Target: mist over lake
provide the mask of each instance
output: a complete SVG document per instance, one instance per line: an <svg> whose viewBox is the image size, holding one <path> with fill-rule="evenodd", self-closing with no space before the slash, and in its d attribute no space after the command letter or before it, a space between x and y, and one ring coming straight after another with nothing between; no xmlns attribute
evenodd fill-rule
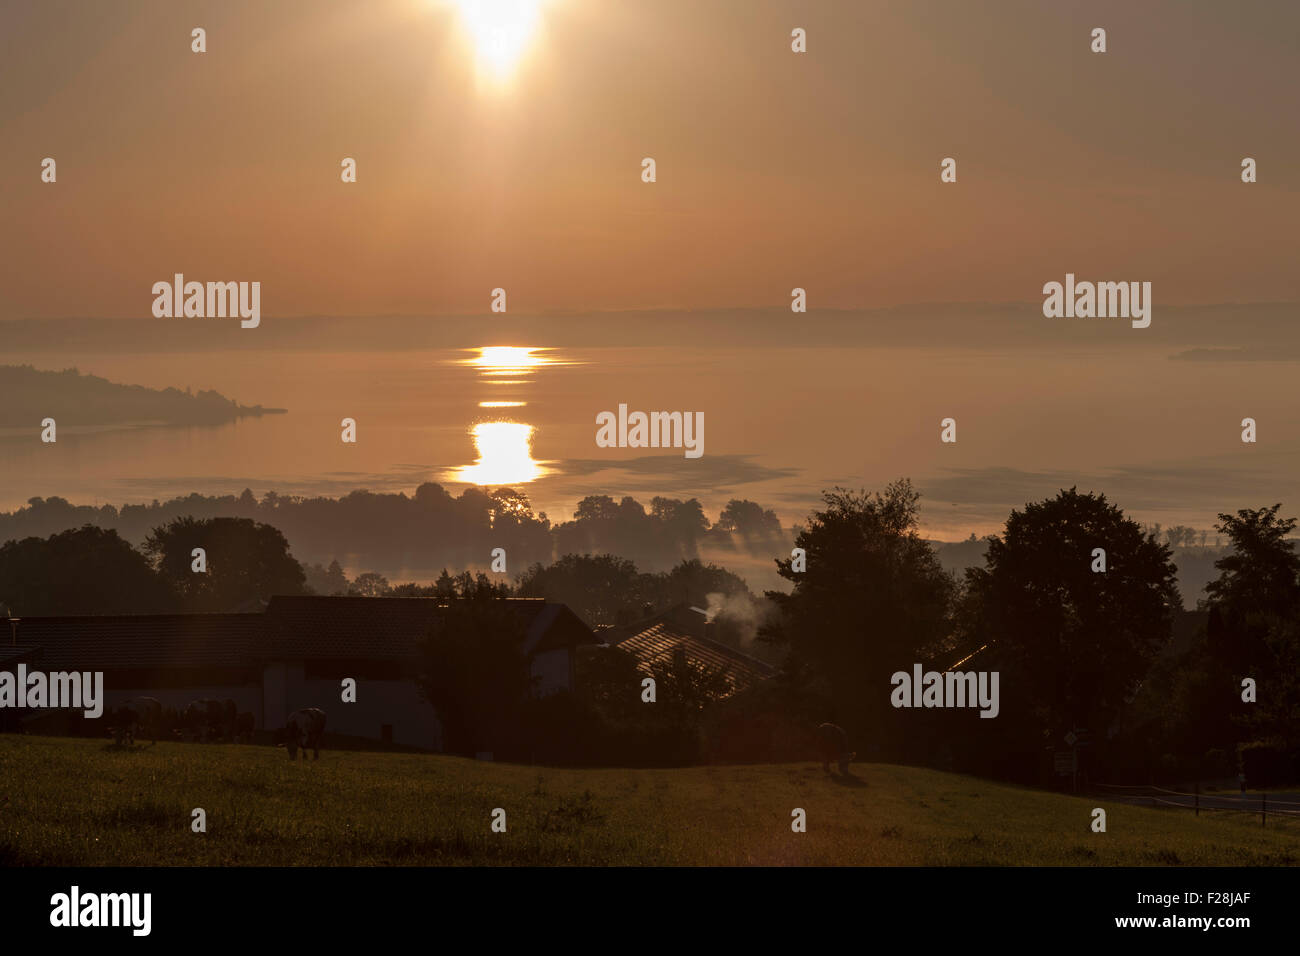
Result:
<svg viewBox="0 0 1300 956"><path fill-rule="evenodd" d="M0 508L10 510L36 495L119 505L199 492L338 496L356 489L412 492L421 482L436 481L453 493L472 484L514 486L555 519L567 518L585 495L697 497L711 515L732 498L749 498L794 524L834 485L875 488L906 474L919 485L925 534L948 541L998 531L1010 509L1070 486L1103 492L1140 520L1209 528L1218 512L1296 496L1300 433L1287 376L1251 374L1261 366L1231 351L1293 345L1288 309L1174 309L1139 337L1125 328L1034 320L1032 307L988 306L813 316L799 328L765 313L646 314L635 327L623 316L534 317L497 323L480 333L433 319L286 320L235 335L200 323L70 322L57 342L16 321L5 361L49 369L76 368L120 384L214 391L240 404L288 409L286 414L202 426L84 423L62 416L57 446L35 441L39 424L1 430ZM623 403L631 409L702 412L707 423L703 456L688 460L678 448L598 448L596 416ZM1252 446L1240 442L1240 421L1254 416L1268 441ZM939 422L956 418L958 442L941 444ZM344 418L357 422L357 443L339 441ZM243 347L258 335L272 348Z"/></svg>

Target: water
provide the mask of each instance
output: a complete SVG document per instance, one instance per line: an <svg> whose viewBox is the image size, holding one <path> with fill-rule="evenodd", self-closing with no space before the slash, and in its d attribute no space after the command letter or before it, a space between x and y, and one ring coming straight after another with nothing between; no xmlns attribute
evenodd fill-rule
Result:
<svg viewBox="0 0 1300 956"><path fill-rule="evenodd" d="M3 361L90 372L121 383L215 389L242 403L286 408L289 412L212 427L86 427L60 420L57 445L41 444L38 427L0 435L0 508L11 510L35 495L117 505L197 492L340 495L357 488L411 492L424 481L439 481L454 494L474 482L517 486L555 520L567 518L584 495L699 497L713 519L729 498L749 498L775 510L786 524L801 519L831 485L875 487L907 475L922 489L925 533L950 539L997 530L1011 508L1071 485L1102 492L1142 519L1209 527L1216 512L1278 501L1295 502L1300 428L1288 375L1253 374L1240 363L1176 362L1158 349L999 352L939 347L548 347L540 335L506 354L459 348L376 351L210 350L143 355L60 351L8 354ZM704 456L689 460L680 449L606 449L595 446L596 415L624 403L630 410L704 412ZM1260 444L1240 442L1240 420L1250 414L1260 423ZM957 419L957 444L940 443L940 420ZM357 443L339 440L344 417L357 421Z"/></svg>

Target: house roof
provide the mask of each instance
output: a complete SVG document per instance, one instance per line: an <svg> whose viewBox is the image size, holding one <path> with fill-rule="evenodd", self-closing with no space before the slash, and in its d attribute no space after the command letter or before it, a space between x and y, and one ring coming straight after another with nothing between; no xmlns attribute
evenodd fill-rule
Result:
<svg viewBox="0 0 1300 956"><path fill-rule="evenodd" d="M274 596L265 613L271 633L266 656L282 659L310 658L404 660L415 656L417 641L429 633L446 599L413 597L356 597ZM597 642L595 635L565 605L549 603L539 598L508 598L505 603L521 617L526 630L525 651L539 652L558 647Z"/></svg>
<svg viewBox="0 0 1300 956"><path fill-rule="evenodd" d="M36 654L40 649L38 645L13 645L5 643L0 645L0 668L9 669L19 663L33 660Z"/></svg>
<svg viewBox="0 0 1300 956"><path fill-rule="evenodd" d="M680 650L689 662L714 668L725 668L732 680L734 690L739 691L774 675L778 669L766 662L691 630L687 623L694 612L682 605L654 615L636 624L606 629L601 635L612 645L636 655L639 668L648 672L652 663L667 662Z"/></svg>
<svg viewBox="0 0 1300 956"><path fill-rule="evenodd" d="M265 660L345 659L350 660L408 660L415 655L417 641L428 633L442 603L439 599L296 596L275 596L264 613L184 614L112 616L26 617L18 625L19 647L0 643L0 662L19 659L18 650L34 651L43 668L51 670L195 669L255 666ZM534 652L598 641L591 631L566 606L537 599L507 599L510 606L524 619L527 651Z"/></svg>
<svg viewBox="0 0 1300 956"><path fill-rule="evenodd" d="M41 667L51 670L107 671L130 668L190 668L247 666L264 640L264 614L175 614L167 615L23 617L17 631L24 643L38 645Z"/></svg>

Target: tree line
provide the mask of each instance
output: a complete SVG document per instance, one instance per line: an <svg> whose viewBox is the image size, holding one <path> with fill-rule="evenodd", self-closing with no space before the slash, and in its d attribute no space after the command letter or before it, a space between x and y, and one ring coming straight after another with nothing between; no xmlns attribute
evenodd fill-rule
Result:
<svg viewBox="0 0 1300 956"><path fill-rule="evenodd" d="M753 596L742 579L719 567L688 559L667 572L640 572L632 561L609 553L577 554L531 564L512 582L445 573L431 584L390 584L377 576L349 581L337 566L315 569L356 593L471 597L464 613L498 614L491 602L513 593L565 602L593 626L624 623L673 603L744 603L750 614L719 614L719 634L737 647L782 663L778 677L736 695L716 673L666 673L657 711L641 707L634 662L586 654L577 693L542 705L550 716L531 723L572 748L562 759L580 761L620 752L629 733L659 741L644 750L672 760L802 758L803 731L827 719L845 726L863 757L921 763L1019 780L1041 780L1072 730L1085 729L1090 739L1084 770L1095 778L1128 781L1158 773L1168 779L1231 775L1244 767L1252 781L1294 779L1300 742L1300 561L1292 538L1297 519L1281 517L1281 504L1221 514L1215 530L1227 542L1196 611L1184 611L1172 548L1100 495L1070 489L1011 512L1001 533L985 539L982 561L959 576L943 568L935 546L918 535L918 492L904 479L879 492L830 490L794 536L805 561L782 557L775 564L790 589ZM306 593L308 577L279 529L250 519L183 516L151 530L138 551L112 531L93 526L0 545L0 598L19 614L98 614L177 610L229 610L273 593ZM986 721L970 710L896 708L890 703L891 675L916 664L929 670L998 671L1003 689L999 717ZM459 684L496 701L491 713L506 714L530 698L517 683L487 695L488 665L470 662L484 641L439 649L473 678ZM484 733L470 704L462 704L460 739L477 744ZM608 500L588 499L587 520L617 522L620 510ZM673 716L671 732L645 726L650 713ZM191 571L195 547L207 551L207 573Z"/></svg>
<svg viewBox="0 0 1300 956"><path fill-rule="evenodd" d="M1001 534L989 538L982 564L959 577L944 573L931 546L917 535L917 491L903 480L876 494L830 491L795 541L807 553L807 570L796 570L789 559L777 562L792 591L768 593L777 610L760 636L787 649L786 672L793 700L813 701L861 741L860 752L1014 779L1042 781L1073 730L1088 733L1085 769L1100 780L1231 776L1244 766L1253 782L1300 779L1300 562L1291 538L1297 519L1279 517L1281 504L1220 515L1216 529L1229 542L1196 612L1184 612L1171 548L1100 495L1070 489L1011 513ZM934 670L999 672L1002 710L993 721L961 709L909 710L890 705L890 676L916 663ZM1254 681L1254 699L1246 702L1246 678Z"/></svg>
<svg viewBox="0 0 1300 956"><path fill-rule="evenodd" d="M32 497L24 507L0 514L0 541L51 534L86 525L115 530L127 541L140 545L155 529L178 519L244 518L276 527L292 542L296 553L314 562L348 554L362 567L468 567L485 565L492 548L503 547L518 566L545 563L565 554L616 553L646 568L666 569L707 549L766 555L789 536L774 512L748 500L732 499L711 523L698 499L652 498L647 506L633 498L590 495L579 501L571 519L553 522L545 512L535 512L525 493L509 488L486 490L470 486L455 497L437 483L422 483L412 495L358 490L338 498L290 496L269 491L259 499L247 488L240 495L210 496L195 494L149 504L75 505L60 497Z"/></svg>

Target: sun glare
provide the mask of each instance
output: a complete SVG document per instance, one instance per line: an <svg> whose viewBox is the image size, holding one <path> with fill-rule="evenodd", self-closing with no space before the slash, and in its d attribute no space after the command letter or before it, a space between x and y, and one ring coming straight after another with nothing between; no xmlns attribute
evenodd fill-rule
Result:
<svg viewBox="0 0 1300 956"><path fill-rule="evenodd" d="M532 348L496 346L479 348L477 357L469 361L486 374L515 374L538 367L546 363L544 357L532 354L537 350Z"/></svg>
<svg viewBox="0 0 1300 956"><path fill-rule="evenodd" d="M456 469L452 476L457 480L480 485L505 485L531 482L547 473L547 469L531 456L531 442L534 429L531 425L513 422L489 422L476 424L471 431L478 458L475 464Z"/></svg>
<svg viewBox="0 0 1300 956"><path fill-rule="evenodd" d="M568 365L572 363L549 356L550 349L530 347L492 346L465 350L475 354L459 363L476 368L482 376L497 380L493 384L508 384L498 380L509 376L528 376L536 370L548 367Z"/></svg>
<svg viewBox="0 0 1300 956"><path fill-rule="evenodd" d="M513 71L537 29L544 0L453 0L463 25L473 42L478 59L483 68L495 78L503 79Z"/></svg>

